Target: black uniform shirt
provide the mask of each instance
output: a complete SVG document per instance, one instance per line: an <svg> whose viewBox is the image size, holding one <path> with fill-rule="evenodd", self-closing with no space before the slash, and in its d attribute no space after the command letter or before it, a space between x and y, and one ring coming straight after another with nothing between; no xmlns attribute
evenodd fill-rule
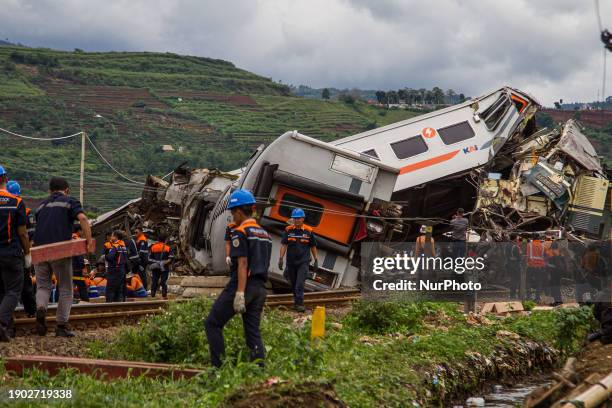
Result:
<svg viewBox="0 0 612 408"><path fill-rule="evenodd" d="M78 200L59 192L54 192L36 209L36 229L34 235L34 241L35 245L41 245L70 240L72 235L73 228L73 224L79 214L84 212L80 202Z"/></svg>
<svg viewBox="0 0 612 408"><path fill-rule="evenodd" d="M299 228L291 225L286 228L281 241L282 245L287 245L287 263L292 264L298 264L306 262L306 263L310 262L310 248L315 247L317 245L315 236L311 227L304 224Z"/></svg>
<svg viewBox="0 0 612 408"><path fill-rule="evenodd" d="M17 228L26 225L26 210L25 205L20 197L11 194L4 190L0 190L0 256L19 256L23 254L23 250L21 246L21 242L18 235Z"/></svg>
<svg viewBox="0 0 612 408"><path fill-rule="evenodd" d="M230 285L237 285L238 265L238 258L246 256L248 265L247 274L249 279L254 277L266 281L270 261L272 246L271 240L268 233L252 219L248 219L239 226L232 229L230 255L232 259Z"/></svg>

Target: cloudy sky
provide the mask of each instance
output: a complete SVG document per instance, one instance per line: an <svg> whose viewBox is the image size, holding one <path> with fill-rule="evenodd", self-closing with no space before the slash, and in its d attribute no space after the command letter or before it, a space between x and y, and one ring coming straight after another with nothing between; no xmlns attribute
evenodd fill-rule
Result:
<svg viewBox="0 0 612 408"><path fill-rule="evenodd" d="M67 50L81 48L87 51L164 51L226 59L243 68L288 84L383 89L438 86L475 96L503 83L526 90L548 106L560 97L566 101L595 100L602 83L602 53L594 2L589 0L521 0L505 1L489 0L219 0L0 0L0 37L32 46L41 46ZM600 0L603 25L612 29L612 0ZM612 94L612 75L608 74L607 95Z"/></svg>

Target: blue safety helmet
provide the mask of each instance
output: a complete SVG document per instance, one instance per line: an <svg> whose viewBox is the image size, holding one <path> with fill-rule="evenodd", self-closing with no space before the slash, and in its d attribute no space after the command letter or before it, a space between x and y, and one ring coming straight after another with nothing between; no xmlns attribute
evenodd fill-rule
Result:
<svg viewBox="0 0 612 408"><path fill-rule="evenodd" d="M14 195L19 196L21 195L21 190L20 185L17 181L13 180L9 180L11 181L8 181L6 186L7 190L9 193Z"/></svg>
<svg viewBox="0 0 612 408"><path fill-rule="evenodd" d="M3 166L0 166L0 176L5 176L7 173Z"/></svg>
<svg viewBox="0 0 612 408"><path fill-rule="evenodd" d="M305 218L305 213L303 209L299 208L294 208L296 209L293 209L291 214L291 218L296 219L301 218Z"/></svg>
<svg viewBox="0 0 612 408"><path fill-rule="evenodd" d="M230 199L227 208L230 209L237 207L248 205L251 205L256 203L255 197L253 195L250 191L240 189L235 191L230 195Z"/></svg>

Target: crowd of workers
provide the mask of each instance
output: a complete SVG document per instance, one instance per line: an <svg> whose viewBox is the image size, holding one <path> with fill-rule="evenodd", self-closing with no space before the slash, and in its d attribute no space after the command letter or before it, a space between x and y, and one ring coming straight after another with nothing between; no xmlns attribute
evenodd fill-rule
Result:
<svg viewBox="0 0 612 408"><path fill-rule="evenodd" d="M167 299L167 282L174 255L165 235L159 233L158 241L151 245L141 228L131 233L117 230L107 235L102 254L91 271L87 256L83 255L32 264L31 247L82 238L86 240L88 255L95 251L89 222L79 201L69 195L69 186L65 179L54 177L49 182L50 195L32 212L26 208L17 182L9 181L6 171L0 167L0 341L10 341L13 313L20 300L27 315L36 317L38 335L47 334L46 318L49 301L57 302L55 336L72 337L74 333L68 323L73 297L85 301L104 295L107 302L125 301L127 297L155 297L160 287L162 298ZM241 314L248 348L252 359L263 365L265 350L259 328L267 293L265 285L271 256L272 242L269 235L253 218L255 198L248 190L235 190L227 203L234 222L227 226L225 237L226 263L230 270L230 280L213 305L204 324L213 365L221 367L224 350L223 327L236 314ZM513 235L504 253L505 266L510 275L510 296L519 295L520 271L526 269L526 276L534 279L535 296L536 300L545 292L553 298L555 303L561 303L560 281L568 264L552 234L527 238ZM278 263L293 291L295 311L304 312L304 287L312 259L317 270L317 240L312 228L304 223L307 214L301 209L296 207L291 214L290 224L283 233ZM582 256L580 263L583 279L602 296L609 296L596 304L595 314L602 324L602 330L593 334L592 338L612 343L612 312L611 307L612 279L606 279L606 261L597 246L591 244ZM453 256L473 256L468 241L468 222L461 208L450 222ZM415 256L437 256L432 226L424 225L416 241Z"/></svg>
<svg viewBox="0 0 612 408"><path fill-rule="evenodd" d="M106 302L125 301L128 297L143 298L148 296L155 297L161 287L162 298L167 299L167 282L174 255L163 234L158 235L158 241L151 245L141 229L136 229L131 237L122 231L115 231L107 236L102 255L93 266L88 260L95 250L89 221L79 201L69 195L70 189L67 180L54 176L49 183L49 197L41 202L33 212L27 207L21 198L21 186L16 180L9 180L6 170L0 165L0 341L8 341L14 336L13 313L20 301L25 313L30 317L36 317L36 331L43 337L47 332L46 319L48 304L57 303L55 336L72 337L74 333L68 323L72 304L77 301L89 301L94 298L105 296ZM86 239L87 254L32 264L31 247L81 239ZM149 280L152 288L147 291Z"/></svg>

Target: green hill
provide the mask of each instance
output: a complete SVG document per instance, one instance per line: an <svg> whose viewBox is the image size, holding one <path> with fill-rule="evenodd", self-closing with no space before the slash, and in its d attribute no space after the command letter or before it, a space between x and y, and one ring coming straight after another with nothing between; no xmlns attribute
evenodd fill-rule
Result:
<svg viewBox="0 0 612 408"><path fill-rule="evenodd" d="M228 61L166 53L100 53L68 52L7 46L0 48L0 127L22 134L39 137L57 137L85 130L102 153L117 170L133 180L143 181L147 174L164 175L186 160L192 167L213 167L229 170L240 167L259 144L269 142L286 131L296 129L304 134L324 140L331 140L413 116L414 112L378 109L361 102L321 101L292 96L287 86L238 68ZM0 133L0 161L22 185L27 199L34 201L45 196L46 183L51 174L68 177L77 195L80 154L80 138L52 141L32 141ZM140 194L140 186L125 180L113 172L88 145L87 151L85 203L90 210L98 212L113 208ZM162 145L172 145L174 151L162 152Z"/></svg>

